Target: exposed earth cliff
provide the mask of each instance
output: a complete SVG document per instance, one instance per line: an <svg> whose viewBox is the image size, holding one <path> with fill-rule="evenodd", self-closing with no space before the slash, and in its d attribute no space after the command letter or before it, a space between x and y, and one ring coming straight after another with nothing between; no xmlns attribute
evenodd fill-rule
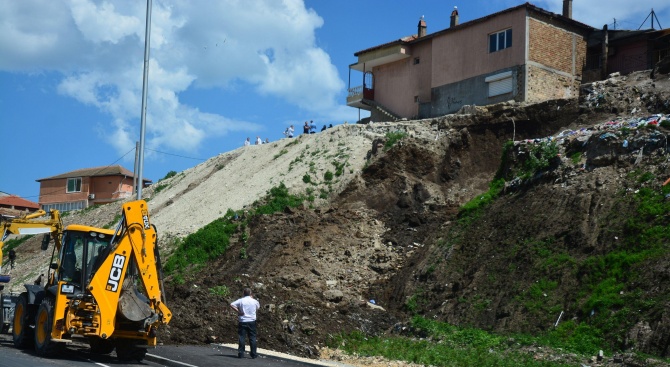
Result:
<svg viewBox="0 0 670 367"><path fill-rule="evenodd" d="M246 284L253 287L263 307L259 320L260 344L265 348L317 358L331 335L358 330L374 336L389 333L411 334L406 321L413 315L500 332L540 333L560 325L568 332L584 324L599 329L608 348L667 357L670 352L670 222L669 205L670 151L668 146L670 102L670 82L666 76L652 80L644 72L584 86L580 100L547 102L530 106L508 103L486 107L465 107L457 114L429 120L338 126L322 133L237 149L159 182L146 192L165 255L186 256L174 248L185 237L228 213L238 220L224 254L203 265L177 267L167 281L169 305L175 317L160 336L163 343L235 342L236 319L226 308ZM47 254L39 254L37 239L21 244L13 289L46 269ZM290 193L304 197L304 204L271 214L254 215L254 208L266 202L267 191L283 183ZM119 206L109 205L66 217L66 221L102 226L113 220Z"/></svg>

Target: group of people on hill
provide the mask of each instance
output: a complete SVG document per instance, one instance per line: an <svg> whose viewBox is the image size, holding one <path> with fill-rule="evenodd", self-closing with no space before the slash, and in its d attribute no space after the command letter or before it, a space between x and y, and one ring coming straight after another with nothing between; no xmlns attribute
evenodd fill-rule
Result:
<svg viewBox="0 0 670 367"><path fill-rule="evenodd" d="M303 134L313 134L317 132L317 127L313 121L313 120L308 121L310 122L306 121L305 122L303 126ZM291 125L284 131L284 135L289 138L292 138L294 135L294 127L295 126ZM319 131L323 131L328 128L332 128L333 126L331 123L328 127L324 124L321 130Z"/></svg>
<svg viewBox="0 0 670 367"><path fill-rule="evenodd" d="M313 134L317 132L317 127L312 120L305 122L303 126L303 134ZM289 138L293 138L295 133L294 125L289 125L291 126L287 127L283 133L285 137ZM257 135L254 145L266 144L270 142L267 138L264 141ZM329 128L331 128L334 126L332 124L326 125L324 124L320 131L322 132ZM245 147L253 144L248 136L244 143Z"/></svg>
<svg viewBox="0 0 670 367"><path fill-rule="evenodd" d="M303 134L313 134L317 132L317 127L311 119L308 124L306 120L303 129ZM321 130L319 131L324 131L328 128L332 128L333 126L331 123L328 127L324 124Z"/></svg>
<svg viewBox="0 0 670 367"><path fill-rule="evenodd" d="M270 138L266 138L264 142L260 137L261 136L257 136L254 144L256 145L267 144L270 142L269 139ZM251 142L249 137L247 137L244 143L244 146L248 146L251 145Z"/></svg>

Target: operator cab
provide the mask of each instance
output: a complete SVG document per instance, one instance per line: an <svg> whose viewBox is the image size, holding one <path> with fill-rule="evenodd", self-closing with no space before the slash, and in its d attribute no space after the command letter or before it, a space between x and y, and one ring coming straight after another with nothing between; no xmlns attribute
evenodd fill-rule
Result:
<svg viewBox="0 0 670 367"><path fill-rule="evenodd" d="M104 259L107 252L110 248L110 242L113 236L113 231L107 231L103 232L98 229L88 228L72 228L68 227L63 236L63 246L59 262L60 266L57 273L57 280L66 282L68 284L60 289L62 293L75 295L80 293L85 289L96 269L100 266Z"/></svg>

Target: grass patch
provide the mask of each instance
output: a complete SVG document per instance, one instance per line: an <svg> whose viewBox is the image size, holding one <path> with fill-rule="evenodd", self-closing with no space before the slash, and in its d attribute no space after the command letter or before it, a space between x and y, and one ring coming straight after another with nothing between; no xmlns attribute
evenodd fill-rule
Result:
<svg viewBox="0 0 670 367"><path fill-rule="evenodd" d="M161 184L157 184L154 190L155 195L156 194L162 191L168 187L169 186L165 183L159 183Z"/></svg>
<svg viewBox="0 0 670 367"><path fill-rule="evenodd" d="M305 199L301 196L291 195L283 182L278 186L270 189L261 204L257 205L255 209L251 210L248 215L241 219L240 213L229 209L224 216L215 220L182 240L175 240L176 248L165 264L164 269L167 275L172 275L177 283L183 282L189 270L196 270L225 253L230 243L231 236L241 230L245 230L248 221L256 215L270 214L281 211L288 207L295 207L301 205ZM243 232L240 236L240 240L245 244L249 236ZM248 256L244 247L244 253L239 255Z"/></svg>
<svg viewBox="0 0 670 367"><path fill-rule="evenodd" d="M544 337L536 338L524 335L500 335L473 328L460 327L416 316L411 320L410 336L380 337L368 336L358 331L350 334L334 336L328 343L331 347L343 349L346 353L364 356L380 356L393 360L401 360L423 365L440 366L476 366L480 367L495 366L507 367L564 366L572 366L572 364L549 361L535 360L535 353L524 350L524 346L534 346L562 348L570 352L585 355L593 352L595 346L600 346L600 340L591 338L591 332L588 327L576 326L570 322L564 323L562 327L548 333Z"/></svg>
<svg viewBox="0 0 670 367"><path fill-rule="evenodd" d="M407 136L407 134L403 132L390 132L385 135L386 139L386 141L383 148L384 151L388 150L401 140Z"/></svg>
<svg viewBox="0 0 670 367"><path fill-rule="evenodd" d="M102 228L107 229L109 229L120 221L122 217L122 215L123 214L119 213L115 215L115 216L111 221L102 227Z"/></svg>
<svg viewBox="0 0 670 367"><path fill-rule="evenodd" d="M275 160L281 156L288 153L288 150L286 149L282 149L281 151L273 156L273 160Z"/></svg>
<svg viewBox="0 0 670 367"><path fill-rule="evenodd" d="M33 237L35 235L23 235L18 238L11 239L5 242L2 248L4 255L8 254L9 250L15 249L19 246L24 243L29 239Z"/></svg>
<svg viewBox="0 0 670 367"><path fill-rule="evenodd" d="M333 161L332 163L335 167L335 176L339 177L340 176L343 174L344 166L345 166L345 162L343 162Z"/></svg>
<svg viewBox="0 0 670 367"><path fill-rule="evenodd" d="M220 286L216 286L209 288L209 290L210 294L219 296L223 297L227 297L231 294L229 289L227 286L223 285L218 285Z"/></svg>
<svg viewBox="0 0 670 367"><path fill-rule="evenodd" d="M577 165L580 163L582 156L582 152L574 152L570 157L571 162L575 165Z"/></svg>
<svg viewBox="0 0 670 367"><path fill-rule="evenodd" d="M182 273L189 268L194 265L198 266L215 259L224 253L228 247L230 241L230 237L237 229L240 223L233 220L235 213L231 209L224 216L208 224L194 233L184 238L165 264L164 269L167 274L178 273Z"/></svg>
<svg viewBox="0 0 670 367"><path fill-rule="evenodd" d="M159 181L165 180L173 177L177 175L177 172L173 170L171 170L161 179Z"/></svg>
<svg viewBox="0 0 670 367"><path fill-rule="evenodd" d="M460 208L458 216L460 221L464 221L467 222L476 218L481 213L481 209L493 202L499 195L504 187L505 181L502 179L496 179L489 184L489 191L477 196L465 204Z"/></svg>

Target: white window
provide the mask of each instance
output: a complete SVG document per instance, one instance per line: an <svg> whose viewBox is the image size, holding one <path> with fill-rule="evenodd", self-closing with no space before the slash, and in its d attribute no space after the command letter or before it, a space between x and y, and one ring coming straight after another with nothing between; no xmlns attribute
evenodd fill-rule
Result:
<svg viewBox="0 0 670 367"><path fill-rule="evenodd" d="M497 52L512 46L512 28L506 30L490 34L489 37L489 53Z"/></svg>
<svg viewBox="0 0 670 367"><path fill-rule="evenodd" d="M512 71L505 72L490 76L484 79L488 84L488 96L491 97L513 92L513 84Z"/></svg>
<svg viewBox="0 0 670 367"><path fill-rule="evenodd" d="M77 192L81 192L82 180L81 176L76 178L68 178L67 181L67 187L66 192L69 193Z"/></svg>

